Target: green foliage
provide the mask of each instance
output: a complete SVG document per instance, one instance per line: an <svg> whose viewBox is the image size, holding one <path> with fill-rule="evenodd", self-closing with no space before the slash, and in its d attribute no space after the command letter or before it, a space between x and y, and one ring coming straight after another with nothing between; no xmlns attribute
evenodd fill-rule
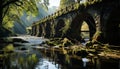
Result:
<svg viewBox="0 0 120 69"><path fill-rule="evenodd" d="M25 12L26 12L28 16L32 16L35 17L38 13L38 6L36 5L40 4L41 0L4 0L1 5L2 7L2 9L1 9L3 13L0 13L2 15L1 19L2 17L1 25L2 23L3 27L6 27L4 28L9 29L13 27L13 25L14 21L18 21L16 22L21 23L20 18L24 13ZM41 4L46 7L43 8L47 8L48 3L49 5L49 0L42 0L45 2L41 3Z"/></svg>
<svg viewBox="0 0 120 69"><path fill-rule="evenodd" d="M65 38L61 41L64 43L61 44L65 47L73 45L73 44L69 39Z"/></svg>
<svg viewBox="0 0 120 69"><path fill-rule="evenodd" d="M65 20L65 26L63 30L63 34L67 33L66 32L70 27L70 19L66 19L68 20Z"/></svg>
<svg viewBox="0 0 120 69"><path fill-rule="evenodd" d="M96 32L93 37L92 41L93 43L97 41L100 36L102 32L100 31L96 31Z"/></svg>
<svg viewBox="0 0 120 69"><path fill-rule="evenodd" d="M36 22L37 23L32 25L32 26L37 25L41 23L46 23L46 21L57 18L57 17L67 13L71 11L78 10L78 9L87 7L89 5L96 3L101 2L101 0L96 0L88 1L82 4L77 2L76 4L74 1L75 0L61 0L60 3L60 7L58 11L52 15L48 17L46 17L43 19L38 22L40 23ZM68 23L69 21L70 20L66 20L66 24L67 22L68 24L65 25L68 26L69 23ZM66 31L66 28L65 27L62 29L65 29L65 30L63 30L63 33ZM67 27L67 28L68 28L69 27Z"/></svg>
<svg viewBox="0 0 120 69"><path fill-rule="evenodd" d="M65 54L65 62L68 64L70 64L70 56L67 54Z"/></svg>
<svg viewBox="0 0 120 69"><path fill-rule="evenodd" d="M60 8L63 8L68 6L76 2L73 0L61 0L60 3Z"/></svg>
<svg viewBox="0 0 120 69"><path fill-rule="evenodd" d="M50 41L46 41L46 44L50 46L54 46L63 47L68 47L74 44L68 39L66 38L53 38L55 39L50 39Z"/></svg>
<svg viewBox="0 0 120 69"><path fill-rule="evenodd" d="M21 56L18 60L19 64L21 64L21 66L24 62L24 58L22 57Z"/></svg>
<svg viewBox="0 0 120 69"><path fill-rule="evenodd" d="M7 16L5 16L3 20L3 25L2 23L3 27L6 27L4 28L9 29L13 27L14 20L13 22L12 17L11 19Z"/></svg>
<svg viewBox="0 0 120 69"><path fill-rule="evenodd" d="M8 45L4 48L2 49L6 52L9 52L14 51L14 46L11 44Z"/></svg>
<svg viewBox="0 0 120 69"><path fill-rule="evenodd" d="M37 56L35 55L37 54L32 54L32 55L28 57L28 62L31 62L31 59L33 63L36 63L38 60Z"/></svg>

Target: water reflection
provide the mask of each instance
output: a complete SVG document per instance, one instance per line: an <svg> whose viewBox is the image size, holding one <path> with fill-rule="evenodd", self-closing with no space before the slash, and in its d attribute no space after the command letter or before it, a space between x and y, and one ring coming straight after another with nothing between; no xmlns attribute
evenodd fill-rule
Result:
<svg viewBox="0 0 120 69"><path fill-rule="evenodd" d="M42 59L44 60L40 61L39 62L35 68L36 69L59 69L59 68L58 64L53 64L55 63L51 62L47 59Z"/></svg>
<svg viewBox="0 0 120 69"><path fill-rule="evenodd" d="M10 51L14 48L14 51L13 52L8 52L8 49L6 53L2 50L0 50L0 65L3 67L0 67L0 69L109 69L107 68L112 69L119 69L120 59L119 61L114 59L108 59L100 58L99 56L95 56L89 57L90 56L83 57L75 55L77 54L64 53L64 51L57 51L50 49L47 48L35 49L35 45L34 47L30 46L24 46L16 47L18 46L13 47L11 43L10 45L11 46L6 48L10 48Z"/></svg>
<svg viewBox="0 0 120 69"><path fill-rule="evenodd" d="M86 67L87 62L89 62L89 59L85 58L82 58L83 63L83 67Z"/></svg>

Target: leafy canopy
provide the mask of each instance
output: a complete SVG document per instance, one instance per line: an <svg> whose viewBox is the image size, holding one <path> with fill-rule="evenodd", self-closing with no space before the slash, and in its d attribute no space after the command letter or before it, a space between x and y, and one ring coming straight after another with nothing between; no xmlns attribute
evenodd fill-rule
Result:
<svg viewBox="0 0 120 69"><path fill-rule="evenodd" d="M24 14L25 11L27 14L28 15L36 16L38 13L38 9L37 5L40 4L42 4L46 9L48 4L49 6L49 0L2 0L1 3L2 1L1 7L2 5L2 13L1 11L2 15L2 21L1 21L3 26L8 29L12 27L13 27L14 20L15 21L19 21L21 16Z"/></svg>

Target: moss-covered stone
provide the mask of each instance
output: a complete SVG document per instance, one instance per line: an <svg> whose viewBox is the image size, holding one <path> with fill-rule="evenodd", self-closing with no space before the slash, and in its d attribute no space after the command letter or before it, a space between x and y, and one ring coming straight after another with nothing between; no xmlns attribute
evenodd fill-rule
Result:
<svg viewBox="0 0 120 69"><path fill-rule="evenodd" d="M13 52L14 51L14 47L13 44L8 44L4 49L3 47L4 52L9 53L9 52Z"/></svg>

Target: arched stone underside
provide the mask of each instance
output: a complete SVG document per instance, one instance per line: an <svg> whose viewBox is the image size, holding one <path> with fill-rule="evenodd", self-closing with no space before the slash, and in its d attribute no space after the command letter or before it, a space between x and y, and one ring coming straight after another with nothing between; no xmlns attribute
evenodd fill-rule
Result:
<svg viewBox="0 0 120 69"><path fill-rule="evenodd" d="M39 25L36 25L36 28L35 33L36 31L35 36L37 36L39 35Z"/></svg>
<svg viewBox="0 0 120 69"><path fill-rule="evenodd" d="M45 23L41 23L40 25L39 23L39 32L38 36L41 37L45 37Z"/></svg>
<svg viewBox="0 0 120 69"><path fill-rule="evenodd" d="M33 37L33 35L34 31L33 33L34 26L32 26L31 34Z"/></svg>
<svg viewBox="0 0 120 69"><path fill-rule="evenodd" d="M105 29L105 36L106 40L109 44L116 45L120 45L120 11L118 7L117 9L116 9L112 11L106 24L105 27L106 31Z"/></svg>
<svg viewBox="0 0 120 69"><path fill-rule="evenodd" d="M34 36L35 36L36 32L36 26L34 26L32 27L32 31L31 35Z"/></svg>
<svg viewBox="0 0 120 69"><path fill-rule="evenodd" d="M42 35L43 29L42 28L42 24L37 25L39 26L39 32L38 37L41 37Z"/></svg>
<svg viewBox="0 0 120 69"><path fill-rule="evenodd" d="M63 29L65 26L65 24L64 20L60 19L61 20L58 20L57 24L55 26L55 33L54 37L63 37Z"/></svg>
<svg viewBox="0 0 120 69"><path fill-rule="evenodd" d="M89 1L84 4L78 3L73 4L57 11L54 13L40 20L39 23L33 23L32 28L32 32L31 34L35 36L36 34L36 32L38 36L43 37L57 38L66 37L72 40L81 41L81 34L82 30L81 29L83 22L86 22L89 27L89 35L91 40L96 31L96 34L98 33L98 35L96 35L96 39L97 40L102 43L108 43L114 45L120 45L120 13L119 7L120 9L120 0L110 0L112 1L107 0L103 1L99 0L94 0L96 1L89 2ZM36 29L38 30L37 26L35 25L40 25L39 28L39 36L38 33L36 31ZM51 26L50 27L48 23L50 23Z"/></svg>
<svg viewBox="0 0 120 69"><path fill-rule="evenodd" d="M88 24L89 28L90 33L89 31L90 35L90 41L96 31L96 25L94 19L92 18L93 17L86 13L82 13L78 15L73 19L73 20L68 31L66 35L66 37L69 37L67 38L77 41L75 40L80 41L81 41L82 37L81 39L81 29L83 21L84 21Z"/></svg>
<svg viewBox="0 0 120 69"><path fill-rule="evenodd" d="M45 37L47 38L51 37L51 30L52 32L51 23L49 21L47 24L46 22L45 31Z"/></svg>

